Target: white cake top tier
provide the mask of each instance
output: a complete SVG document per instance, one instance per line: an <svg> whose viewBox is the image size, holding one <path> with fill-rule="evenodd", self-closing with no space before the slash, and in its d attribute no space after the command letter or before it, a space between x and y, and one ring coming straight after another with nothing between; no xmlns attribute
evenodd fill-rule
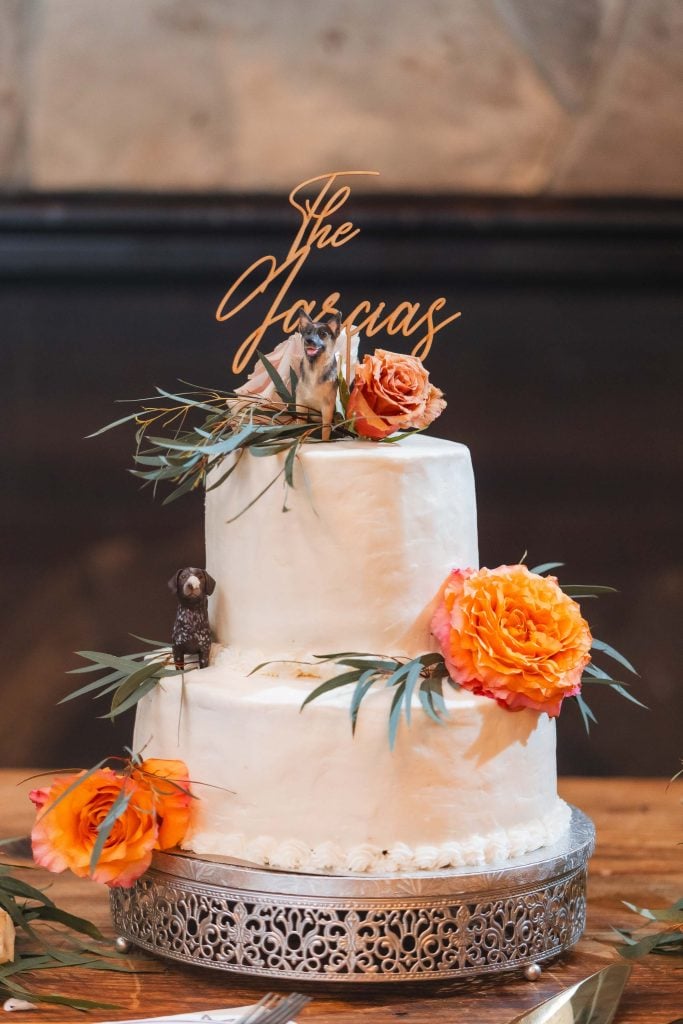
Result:
<svg viewBox="0 0 683 1024"><path fill-rule="evenodd" d="M267 656L296 657L344 650L392 655L415 655L433 648L429 627L435 594L451 568L478 566L475 487L469 450L461 444L415 434L392 444L355 440L307 444L299 451L294 470L294 485L286 494L287 512L283 512L284 474L242 515L230 523L283 470L285 455L257 457L246 451L231 476L206 494L206 565L218 584L210 604L210 616L218 641L233 648L263 652ZM229 465L225 462L213 473L222 475Z"/></svg>

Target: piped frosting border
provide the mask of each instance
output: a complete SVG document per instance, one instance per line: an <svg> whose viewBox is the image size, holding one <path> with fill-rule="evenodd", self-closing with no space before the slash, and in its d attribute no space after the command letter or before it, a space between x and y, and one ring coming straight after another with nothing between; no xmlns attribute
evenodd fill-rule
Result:
<svg viewBox="0 0 683 1024"><path fill-rule="evenodd" d="M279 840L263 835L250 839L238 833L220 835L204 832L190 833L182 846L198 855L216 855L235 858L285 870L367 873L375 874L483 866L505 862L557 842L570 825L571 809L560 798L550 814L507 829L498 829L486 834L474 834L466 840L451 841L436 845L411 846L397 842L387 849L368 843L346 849L331 841L321 843L313 847L298 838Z"/></svg>

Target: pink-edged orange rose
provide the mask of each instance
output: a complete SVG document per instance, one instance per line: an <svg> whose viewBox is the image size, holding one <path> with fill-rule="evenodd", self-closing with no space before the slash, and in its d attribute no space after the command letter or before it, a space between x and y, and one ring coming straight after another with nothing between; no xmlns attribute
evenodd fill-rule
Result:
<svg viewBox="0 0 683 1024"><path fill-rule="evenodd" d="M150 758L143 761L138 768L133 769L133 778L152 789L159 832L158 837L158 849L163 850L177 846L185 836L189 822L192 797L189 790L188 769L183 761Z"/></svg>
<svg viewBox="0 0 683 1024"><path fill-rule="evenodd" d="M530 708L555 716L559 714L562 699L580 692L582 671L590 660L591 633L577 603L562 592L555 577L534 574L521 564L490 569L453 571L443 585L437 610L432 621L432 631L439 645L451 678L465 688L493 699L511 710Z"/></svg>
<svg viewBox="0 0 683 1024"><path fill-rule="evenodd" d="M352 389L346 411L347 416L353 419L355 431L361 436L379 440L397 431L425 428L439 416L446 405L442 392L429 382L429 374L420 360L413 356L377 349L373 355L366 355L362 363L357 366Z"/></svg>
<svg viewBox="0 0 683 1024"><path fill-rule="evenodd" d="M150 759L136 766L130 772L118 773L106 767L90 773L68 774L55 779L50 787L32 790L29 796L39 812L31 835L34 861L54 873L69 869L80 877L91 877L110 886L130 887L149 866L154 850L171 848L183 838L188 825L190 796L187 780L187 767L181 762ZM92 871L91 860L101 825L119 810Z"/></svg>

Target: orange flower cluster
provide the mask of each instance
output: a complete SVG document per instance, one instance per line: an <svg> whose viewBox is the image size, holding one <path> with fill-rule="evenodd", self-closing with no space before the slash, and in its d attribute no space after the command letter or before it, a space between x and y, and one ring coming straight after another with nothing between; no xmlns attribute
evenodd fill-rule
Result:
<svg viewBox="0 0 683 1024"><path fill-rule="evenodd" d="M34 861L52 872L60 872L68 868L81 877L91 877L110 886L130 887L149 866L153 851L171 848L183 840L189 821L191 797L186 764L177 760L146 759L122 774L103 767L89 775L85 772L56 778L51 787L32 790L29 796L39 812L31 835ZM92 873L91 861L99 830L109 815L116 813L114 806L117 800L120 813L113 824ZM66 792L78 779L82 781Z"/></svg>
<svg viewBox="0 0 683 1024"><path fill-rule="evenodd" d="M429 374L419 359L413 356L377 349L373 355L366 355L362 363L356 367L354 382L346 410L347 416L353 419L356 432L363 437L379 440L397 431L422 429L430 425L446 407L442 392L429 382Z"/></svg>
<svg viewBox="0 0 683 1024"><path fill-rule="evenodd" d="M493 698L512 711L527 707L555 716L559 713L563 698L580 692L582 671L590 660L591 633L577 603L562 592L555 577L535 575L522 564L481 570L466 569L453 571L442 588L439 605L432 622L432 631L438 642L451 678L462 686L476 693Z"/></svg>

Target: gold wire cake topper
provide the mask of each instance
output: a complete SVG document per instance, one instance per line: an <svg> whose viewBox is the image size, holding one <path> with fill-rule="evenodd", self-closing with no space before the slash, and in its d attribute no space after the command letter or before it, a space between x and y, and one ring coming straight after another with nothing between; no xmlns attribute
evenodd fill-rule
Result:
<svg viewBox="0 0 683 1024"><path fill-rule="evenodd" d="M314 319L336 312L340 299L340 292L332 292L323 301L316 314L316 301L299 298L283 309L288 293L313 249L339 248L354 239L361 231L349 220L335 226L328 220L343 207L351 196L351 185L340 183L340 179L357 176L379 176L377 171L354 170L329 172L301 182L289 194L289 203L301 214L301 224L284 259L280 261L270 253L256 260L236 279L223 296L216 311L216 320L225 322L247 307L257 296L265 294L272 285L278 289L268 311L260 324L239 346L232 363L232 371L238 375L245 370L270 326L280 323L286 334L296 330L299 313L303 309ZM402 301L391 311L386 311L386 302L360 301L345 315L342 325L350 349L352 327L355 332L364 331L370 339L381 331L410 338L424 327L424 332L410 353L423 361L427 356L437 333L462 315L456 312L437 322L436 315L447 306L446 297L439 297L420 315L420 302ZM302 194L312 186L317 186L311 198L305 198ZM243 298L237 298L237 292L245 286L250 290ZM350 367L350 357L347 353L346 367Z"/></svg>

